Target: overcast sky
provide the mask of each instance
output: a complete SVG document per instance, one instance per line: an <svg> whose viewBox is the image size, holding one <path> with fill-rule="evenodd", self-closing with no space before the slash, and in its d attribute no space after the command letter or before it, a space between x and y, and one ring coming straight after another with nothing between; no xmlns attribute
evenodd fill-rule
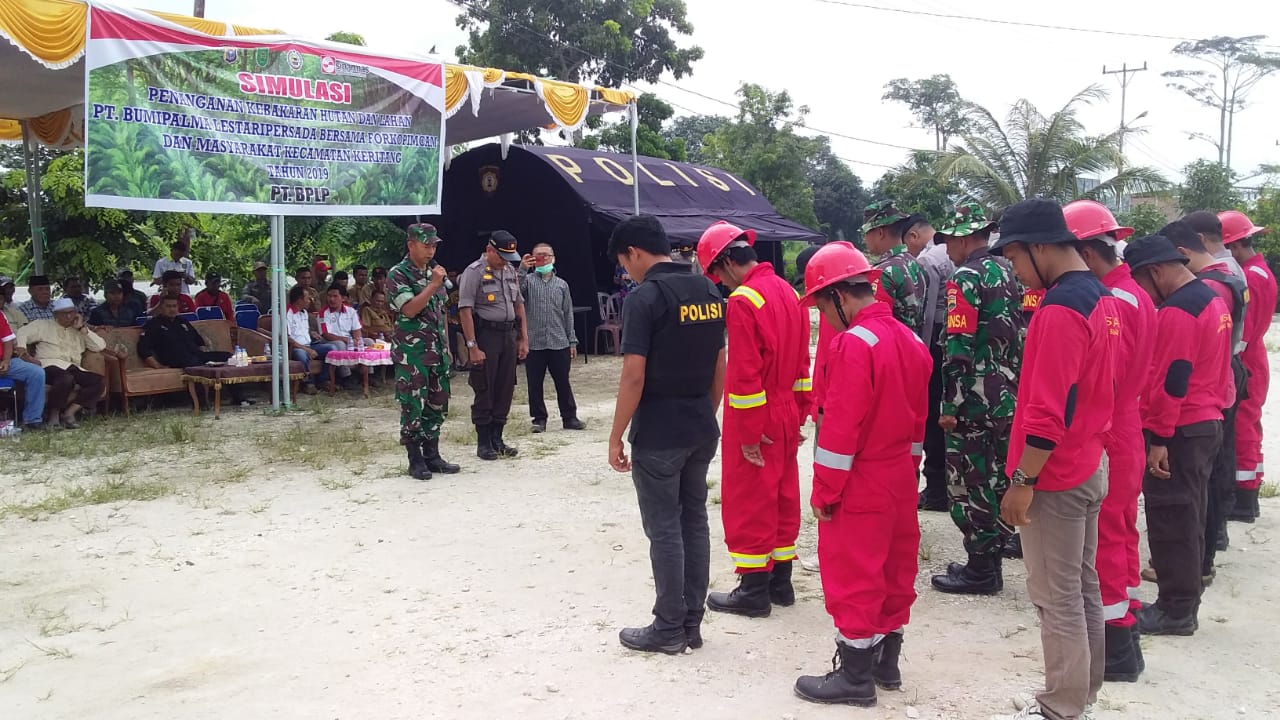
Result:
<svg viewBox="0 0 1280 720"><path fill-rule="evenodd" d="M1160 72L1194 65L1169 54L1176 41L1011 26L851 7L820 0L686 0L696 34L682 43L702 46L706 56L678 86L721 100L733 101L736 88L745 81L790 91L796 103L809 106L811 127L896 145L933 149L933 134L911 126L912 118L903 106L880 100L888 80L950 73L965 96L1003 117L1012 101L1026 97L1047 115L1092 82L1111 91L1111 98L1086 110L1082 117L1091 133L1109 132L1121 124L1118 76L1102 76L1101 69L1147 64L1150 70L1134 75L1129 87L1128 110L1131 126L1146 128L1145 135L1130 135L1126 151L1132 162L1150 165L1176 179L1183 165L1200 157L1216 159L1217 149L1205 141L1187 139L1188 130L1217 136L1217 113L1166 87ZM1079 0L1069 3L1030 3L1012 0L974 0L965 4L932 0L869 0L869 4L922 12L1181 37L1267 34L1273 50L1280 51L1280 13L1263 11L1261 0L1218 0L1212 4L1175 0L1161 3ZM445 0L206 0L206 17L251 25L277 27L297 36L320 37L341 29L362 34L372 48L425 52L434 45L446 60L465 38L454 22L459 8ZM1280 163L1280 75L1264 80L1236 120L1233 165L1242 178L1253 174L1259 163ZM904 159L904 150L834 137L833 147L867 183ZM651 89L686 112L733 113L733 108L665 84ZM127 4L190 14L192 0L126 0ZM1135 124L1132 118L1145 111L1148 116Z"/></svg>

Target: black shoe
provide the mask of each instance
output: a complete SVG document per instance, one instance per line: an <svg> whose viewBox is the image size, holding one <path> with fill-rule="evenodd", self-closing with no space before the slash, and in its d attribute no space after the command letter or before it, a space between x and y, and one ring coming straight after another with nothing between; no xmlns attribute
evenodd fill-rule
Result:
<svg viewBox="0 0 1280 720"><path fill-rule="evenodd" d="M492 440L492 436L491 425L476 425L477 439L477 457L483 460L490 461L498 459L498 454L493 445Z"/></svg>
<svg viewBox="0 0 1280 720"><path fill-rule="evenodd" d="M450 463L443 459L439 451L439 438L424 440L421 445L424 461L427 467L431 472L443 474L455 474L460 472L460 467L456 464Z"/></svg>
<svg viewBox="0 0 1280 720"><path fill-rule="evenodd" d="M672 655L682 654L688 645L685 629L681 628L667 631L657 630L652 625L642 628L625 628L621 630L619 636L621 644L630 649L643 652L657 652Z"/></svg>
<svg viewBox="0 0 1280 720"><path fill-rule="evenodd" d="M24 424L22 427L23 431L33 433L45 431L49 429L45 423L41 422L36 422L34 423Z"/></svg>
<svg viewBox="0 0 1280 720"><path fill-rule="evenodd" d="M1005 543L1002 549L1002 557L1008 559L1023 559L1023 551L1021 539L1019 534L1013 533Z"/></svg>
<svg viewBox="0 0 1280 720"><path fill-rule="evenodd" d="M769 572L756 572L739 575L739 586L728 593L713 592L708 595L707 607L713 611L757 618L769 617L771 611L770 588L771 575Z"/></svg>
<svg viewBox="0 0 1280 720"><path fill-rule="evenodd" d="M703 645L703 641L700 630L700 625L695 625L691 626L685 626L684 630L688 647L694 649L700 649Z"/></svg>
<svg viewBox="0 0 1280 720"><path fill-rule="evenodd" d="M951 507L951 502L949 497L945 496L932 496L926 493L922 493L919 497L918 504L918 510L934 512L949 512Z"/></svg>
<svg viewBox="0 0 1280 720"><path fill-rule="evenodd" d="M544 433L546 430L546 420L534 420L532 423L532 432L536 434Z"/></svg>
<svg viewBox="0 0 1280 720"><path fill-rule="evenodd" d="M1141 672L1138 645L1130 628L1110 625L1105 625L1105 665L1104 678L1105 682L1136 682Z"/></svg>
<svg viewBox="0 0 1280 720"><path fill-rule="evenodd" d="M425 461L421 447L417 443L411 442L407 442L405 446L407 451L409 463L409 475L415 479L424 480L428 480L432 478L432 474Z"/></svg>
<svg viewBox="0 0 1280 720"><path fill-rule="evenodd" d="M832 662L833 671L823 676L802 676L795 682L794 691L797 696L811 702L829 704L844 704L862 707L873 707L876 703L876 686L872 676L872 669L876 655L876 648L858 649L837 641L837 652Z"/></svg>
<svg viewBox="0 0 1280 720"><path fill-rule="evenodd" d="M572 418L563 422L563 428L566 430L572 430L576 431L585 430L587 426L584 422L577 418Z"/></svg>
<svg viewBox="0 0 1280 720"><path fill-rule="evenodd" d="M1259 493L1258 489L1245 489L1237 487L1235 491L1235 505L1228 516L1228 520L1253 524L1259 515L1259 508L1258 501Z"/></svg>
<svg viewBox="0 0 1280 720"><path fill-rule="evenodd" d="M1146 667L1141 645L1141 633L1138 628L1137 623L1129 628L1131 635L1133 645L1137 659L1138 673L1144 672Z"/></svg>
<svg viewBox="0 0 1280 720"><path fill-rule="evenodd" d="M1216 534L1215 549L1216 552L1224 552L1228 550L1230 543L1228 534L1225 523L1221 526Z"/></svg>
<svg viewBox="0 0 1280 720"><path fill-rule="evenodd" d="M875 663L872 674L876 685L884 690L897 690L901 688L901 674L898 666L904 634L897 632L887 634L883 640L875 647L876 653Z"/></svg>
<svg viewBox="0 0 1280 720"><path fill-rule="evenodd" d="M1002 570L1000 556L996 555L970 555L968 565L953 570L950 566L947 573L933 576L931 582L934 588L944 593L957 594L991 595L999 593L1003 588Z"/></svg>
<svg viewBox="0 0 1280 720"><path fill-rule="evenodd" d="M1139 632L1144 635L1159 635L1192 636L1198 629L1198 622L1196 613L1192 612L1185 616L1176 618L1169 615L1156 604L1144 606L1137 615Z"/></svg>
<svg viewBox="0 0 1280 720"><path fill-rule="evenodd" d="M493 448L500 457L513 458L518 455L518 449L508 445L503 441L502 435L505 427L505 423L495 423L490 426L492 438L491 441Z"/></svg>
<svg viewBox="0 0 1280 720"><path fill-rule="evenodd" d="M785 607L794 606L796 598L793 585L791 581L793 561L779 562L775 561L773 568L770 574L769 592L771 603Z"/></svg>

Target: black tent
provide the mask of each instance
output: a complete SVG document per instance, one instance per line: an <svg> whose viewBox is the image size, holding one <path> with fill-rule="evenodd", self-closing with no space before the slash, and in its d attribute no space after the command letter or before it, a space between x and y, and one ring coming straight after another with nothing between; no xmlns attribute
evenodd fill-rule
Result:
<svg viewBox="0 0 1280 720"><path fill-rule="evenodd" d="M460 270L480 256L489 232L505 228L517 237L522 255L541 241L555 247L557 273L570 284L576 305L596 307L596 291L613 292L614 259L606 257L607 240L617 223L633 213L634 176L631 156L578 149L512 145L505 160L497 143L467 151L453 159L444 177L442 216L436 220L446 241L439 248L438 260L450 269ZM824 238L818 233L779 216L761 192L723 170L641 156L639 191L641 212L659 216L672 240L695 243L707 226L722 219L757 231L760 258L779 263L783 257L779 240L818 242ZM597 322L592 312L587 331Z"/></svg>

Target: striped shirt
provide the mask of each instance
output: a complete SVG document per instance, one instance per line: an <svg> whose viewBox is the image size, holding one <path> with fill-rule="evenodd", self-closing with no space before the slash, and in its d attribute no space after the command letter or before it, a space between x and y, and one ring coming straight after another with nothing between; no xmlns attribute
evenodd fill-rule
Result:
<svg viewBox="0 0 1280 720"><path fill-rule="evenodd" d="M520 276L521 287L524 298L530 350L563 350L577 343L573 314L572 298L568 284L556 275L543 276L521 269Z"/></svg>

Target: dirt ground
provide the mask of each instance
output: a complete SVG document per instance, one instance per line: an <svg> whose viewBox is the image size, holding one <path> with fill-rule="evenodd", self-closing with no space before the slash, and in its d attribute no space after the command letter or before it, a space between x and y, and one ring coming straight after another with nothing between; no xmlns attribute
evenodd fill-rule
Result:
<svg viewBox="0 0 1280 720"><path fill-rule="evenodd" d="M0 716L7 719L280 718L524 718L907 718L968 720L1011 711L1010 697L1037 687L1042 669L1035 612L1026 599L1021 563L1008 563L1005 592L992 598L954 598L929 590L929 575L963 556L957 532L944 514L924 513L918 600L906 637L903 692L882 692L875 710L812 706L792 696L796 675L829 670L834 636L817 575L796 572L800 602L761 621L707 614L705 648L679 657L632 654L616 641L620 627L648 623L653 596L648 556L630 480L607 467L605 446L620 363L609 357L572 368L587 432L568 432L528 435L521 387L510 430L522 452L517 460L483 463L475 459L466 419L471 391L456 380L453 416L446 426L444 449L464 473L423 482L408 479L396 440L397 414L386 389L367 401L352 395L304 400L295 412L276 416L253 407L195 420L180 406L92 423L83 430L0 442ZM1232 525L1232 543L1201 611L1201 630L1195 637L1146 640L1147 672L1139 683L1106 686L1096 718L1271 718L1280 695L1278 614L1280 501L1268 499L1257 526ZM713 588L728 589L734 577L712 501ZM805 519L801 552L813 551L814 521Z"/></svg>

